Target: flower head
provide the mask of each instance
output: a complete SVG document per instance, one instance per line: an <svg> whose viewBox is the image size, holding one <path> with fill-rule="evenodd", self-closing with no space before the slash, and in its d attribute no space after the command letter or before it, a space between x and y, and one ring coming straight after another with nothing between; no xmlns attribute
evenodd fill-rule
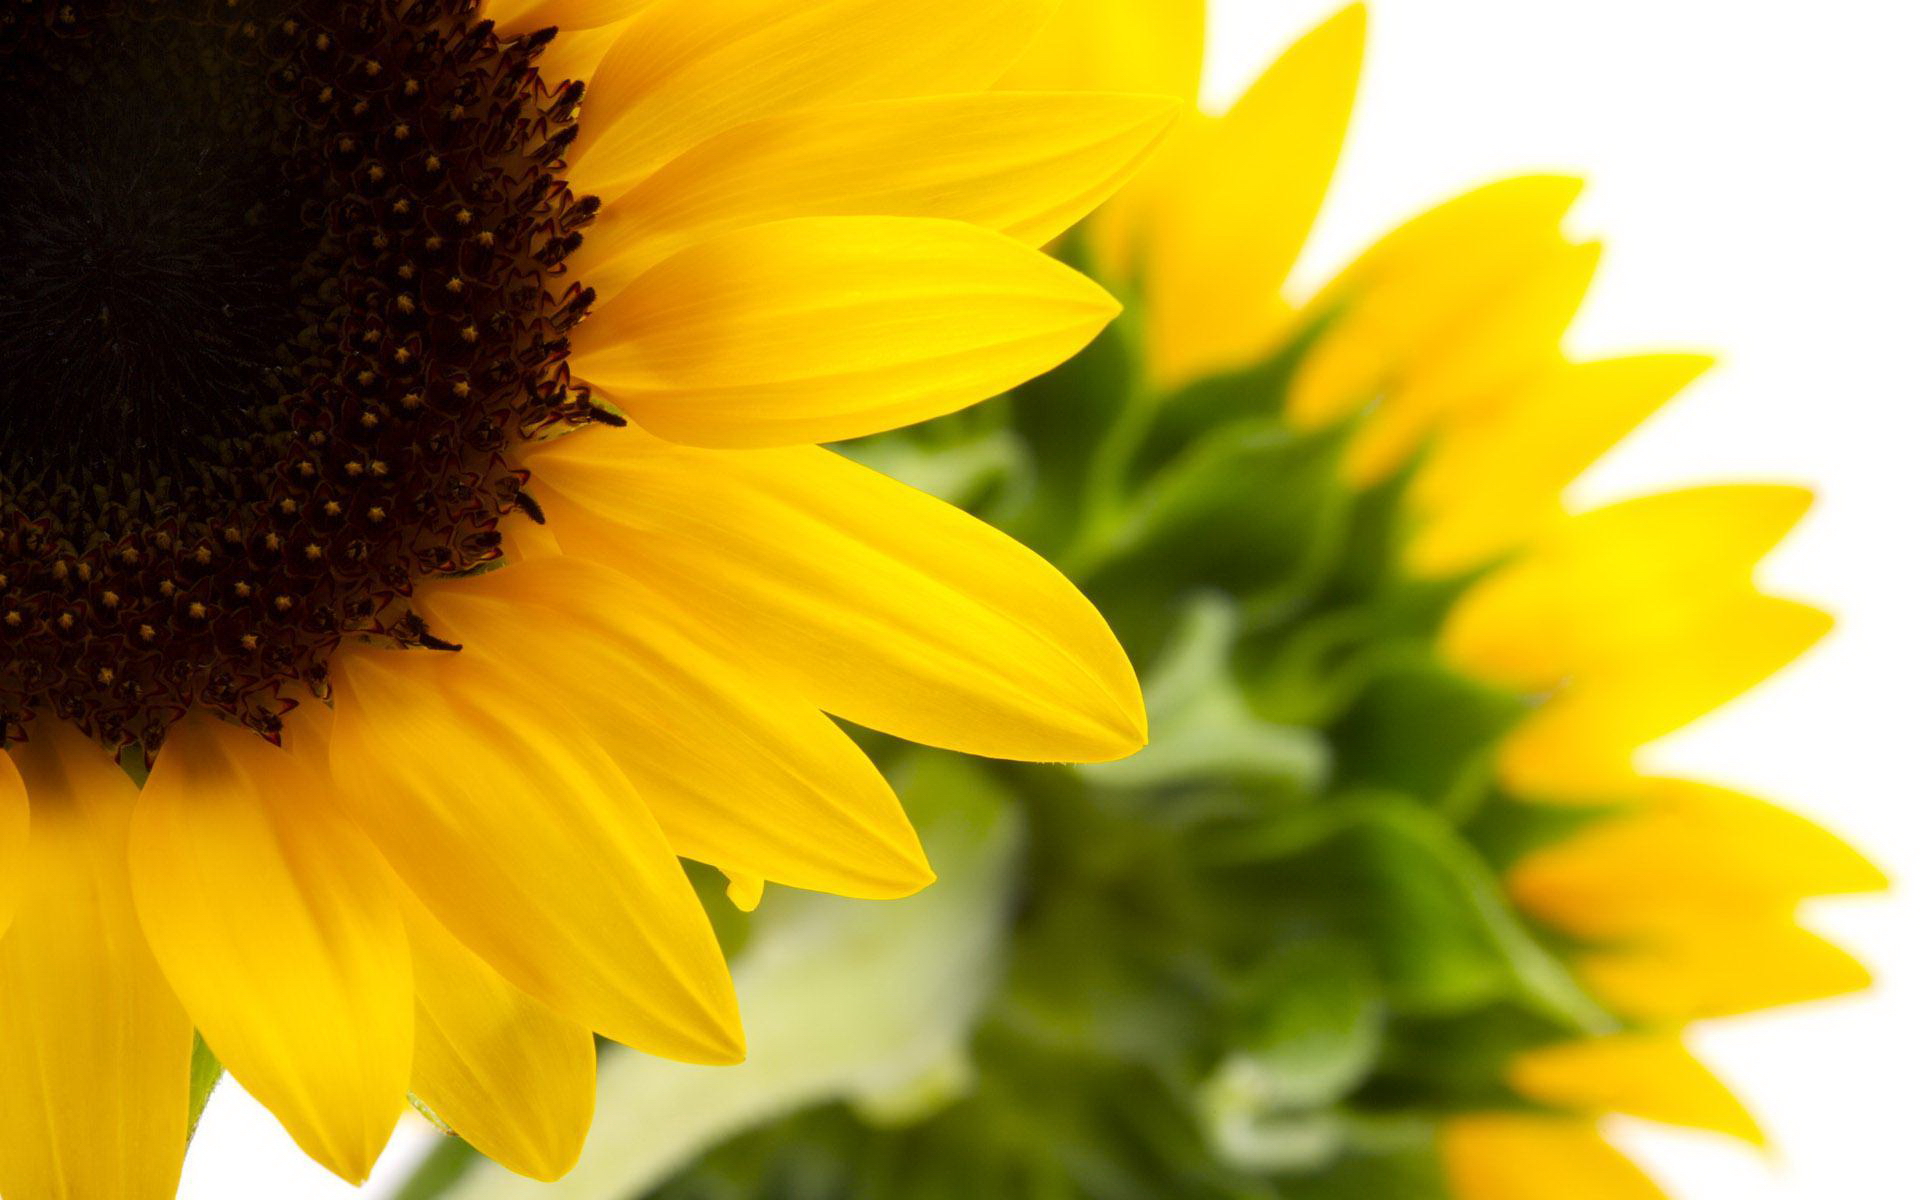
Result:
<svg viewBox="0 0 1920 1200"><path fill-rule="evenodd" d="M1022 382L1081 349L1118 311L1105 291L1035 249L1107 197L1167 130L1174 106L1138 95L988 94L1046 17L1040 0L993 0L967 9L898 0L491 0L151 4L79 0L0 17L0 621L0 924L0 1191L10 1196L170 1196L185 1147L194 1034L315 1158L351 1181L365 1177L408 1097L513 1169L551 1179L575 1157L590 1115L595 1033L676 1059L730 1063L743 1049L726 966L681 858L717 866L749 906L767 881L861 897L903 896L933 876L891 788L827 714L942 746L1009 758L1086 761L1126 756L1145 739L1129 663L1093 608L1038 556L959 511L815 446L948 413Z"/></svg>

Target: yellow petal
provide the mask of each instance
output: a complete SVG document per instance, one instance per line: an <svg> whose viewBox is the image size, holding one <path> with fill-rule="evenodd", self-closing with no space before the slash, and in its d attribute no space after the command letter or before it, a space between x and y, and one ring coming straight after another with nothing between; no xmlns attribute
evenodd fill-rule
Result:
<svg viewBox="0 0 1920 1200"><path fill-rule="evenodd" d="M1560 228L1579 191L1579 181L1554 175L1509 179L1472 191L1422 215L1382 239L1331 282L1308 308L1314 314L1331 313L1336 318L1305 358L1288 399L1290 420L1309 429L1334 421L1377 399L1382 389L1402 380L1418 378L1425 363L1449 354L1460 339L1473 335L1482 310L1524 284L1543 264L1568 254ZM1528 363L1551 361L1553 346L1507 345L1506 353ZM1509 363L1501 372L1516 374Z"/></svg>
<svg viewBox="0 0 1920 1200"><path fill-rule="evenodd" d="M514 563L558 556L561 552L557 538L545 523L537 524L530 520L506 520L499 525L498 531L501 535L501 547L506 560Z"/></svg>
<svg viewBox="0 0 1920 1200"><path fill-rule="evenodd" d="M205 1040L236 1080L275 1114L304 1151L351 1183L365 1181L404 1107L412 1052L412 993L406 936L383 863L362 834L333 804L320 747L305 747L304 757L197 711L172 727L135 810L130 836L130 861L137 908L156 957Z"/></svg>
<svg viewBox="0 0 1920 1200"><path fill-rule="evenodd" d="M1665 1194L1626 1157L1606 1142L1592 1122L1522 1114L1479 1114L1446 1120L1439 1141L1451 1196L1461 1200L1637 1200L1666 1200Z"/></svg>
<svg viewBox="0 0 1920 1200"><path fill-rule="evenodd" d="M1204 63L1207 25L1205 0L1065 0L1018 63L1001 79L1000 87L1019 90L1117 91L1170 96L1192 103L1197 101Z"/></svg>
<svg viewBox="0 0 1920 1200"><path fill-rule="evenodd" d="M1621 815L1525 856L1507 875L1508 892L1531 914L1569 932L1588 938L1621 938L1652 934L1681 922L1729 922L1758 913L1790 913L1801 900L1817 896L1872 891L1886 887L1886 877L1847 843L1809 820L1758 799L1705 785L1675 780L1647 780L1644 796Z"/></svg>
<svg viewBox="0 0 1920 1200"><path fill-rule="evenodd" d="M1508 392L1552 372L1561 361L1560 343L1591 282L1599 261L1599 245L1552 242L1498 287L1472 300L1433 344L1413 347L1384 380L1378 411L1358 430L1348 464L1348 476L1364 484L1380 481L1407 461L1430 438L1460 421L1475 419Z"/></svg>
<svg viewBox="0 0 1920 1200"><path fill-rule="evenodd" d="M1846 952L1782 917L1755 914L1716 924L1689 924L1664 931L1659 938L1586 954L1577 961L1581 977L1602 1001L1631 1019L1653 1023L1676 1023L1734 1015L1855 992L1871 985L1871 974Z"/></svg>
<svg viewBox="0 0 1920 1200"><path fill-rule="evenodd" d="M727 447L775 446L841 440L918 422L991 397L1063 362L1089 343L1120 309L1096 284L1041 253L1003 235L958 222L912 218L823 217L785 221L733 231L683 251L651 270L597 310L575 335L572 369L654 433L687 444Z"/></svg>
<svg viewBox="0 0 1920 1200"><path fill-rule="evenodd" d="M636 579L578 559L554 558L512 566L469 580L443 582L422 591L421 604L439 635L462 642L465 654L492 658L529 696L573 715L630 779L678 853L722 868L802 888L870 898L893 898L917 892L934 878L916 836L891 787L842 730L794 692L738 664L736 655L704 626L674 618L676 606Z"/></svg>
<svg viewBox="0 0 1920 1200"><path fill-rule="evenodd" d="M1365 10L1357 4L1341 11L1286 52L1224 118L1198 129L1148 226L1143 282L1148 296L1146 316L1155 375L1165 387L1251 360L1270 348L1282 329L1281 292L1317 216L1343 145L1359 75L1366 30Z"/></svg>
<svg viewBox="0 0 1920 1200"><path fill-rule="evenodd" d="M127 823L136 788L108 754L64 724L44 715L31 726L31 741L12 751L33 806L30 842L16 915L0 949L0 1195L29 1200L172 1200L185 1150L192 1026L153 961L134 914L126 875Z"/></svg>
<svg viewBox="0 0 1920 1200"><path fill-rule="evenodd" d="M566 32L598 28L630 17L651 0L486 0L484 10L486 18L494 22L496 31L503 40L520 37L550 27Z"/></svg>
<svg viewBox="0 0 1920 1200"><path fill-rule="evenodd" d="M736 127L692 149L602 208L586 241L568 262L604 296L616 295L643 271L680 249L733 229L782 219L830 216L904 216L954 219L1002 232L1030 246L1044 245L1079 220L1132 174L1169 128L1177 110L1171 100L1144 96L988 93L881 101L783 114Z"/></svg>
<svg viewBox="0 0 1920 1200"><path fill-rule="evenodd" d="M1522 559L1478 583L1451 612L1442 634L1442 651L1461 668L1495 684L1551 694L1545 705L1509 736L1501 749L1501 774L1510 788L1536 799L1600 798L1633 784L1632 752L1738 696L1802 653L1828 631L1832 619L1810 607L1756 593L1749 582L1754 566L1804 512L1810 496L1798 488L1730 485L1645 497L1564 521Z"/></svg>
<svg viewBox="0 0 1920 1200"><path fill-rule="evenodd" d="M483 1154L515 1172L550 1183L575 1165L593 1117L596 1058L593 1034L584 1026L560 1016L504 979L450 934L410 895L402 901L412 948L418 1005L412 1080L414 1092L428 1109Z"/></svg>
<svg viewBox="0 0 1920 1200"><path fill-rule="evenodd" d="M742 912L753 912L759 907L764 897L766 880L757 876L728 872L727 898Z"/></svg>
<svg viewBox="0 0 1920 1200"><path fill-rule="evenodd" d="M27 873L30 830L30 806L25 784L11 757L0 752L0 936L4 936L18 903Z"/></svg>
<svg viewBox="0 0 1920 1200"><path fill-rule="evenodd" d="M1525 1052L1508 1064L1507 1079L1518 1093L1539 1103L1594 1117L1617 1113L1672 1125L1724 1133L1762 1146L1766 1137L1740 1100L1689 1052L1678 1035L1635 1033L1585 1039L1541 1047Z"/></svg>
<svg viewBox="0 0 1920 1200"><path fill-rule="evenodd" d="M1086 225L1089 244L1102 279L1137 282L1138 256L1146 220L1161 207L1159 199L1180 181L1194 131L1202 127L1197 108L1206 43L1205 0L1064 0L1024 58L1001 80L1000 87L1013 90L1067 90L1172 96L1184 102L1179 131L1118 196L1109 201Z"/></svg>
<svg viewBox="0 0 1920 1200"><path fill-rule="evenodd" d="M1442 637L1443 651L1462 668L1492 681L1524 690L1541 689L1592 668L1615 666L1640 655L1649 644L1670 642L1701 623L1700 609L1724 605L1729 595L1748 591L1754 566L1804 514L1812 498L1804 489L1759 484L1697 488L1634 499L1567 520L1520 559L1473 587L1449 615Z"/></svg>
<svg viewBox="0 0 1920 1200"><path fill-rule="evenodd" d="M1136 296L1144 289L1142 262L1158 217L1169 207L1167 199L1203 161L1213 119L1193 110L1182 114L1158 150L1120 192L1099 209L1081 226L1090 262L1096 267L1095 275L1104 281L1118 282ZM1263 303L1258 324L1264 331L1283 322L1290 309L1277 295Z"/></svg>
<svg viewBox="0 0 1920 1200"><path fill-rule="evenodd" d="M1678 612L1653 614L1666 628L1622 650L1617 659L1588 667L1508 735L1498 754L1502 782L1519 794L1543 800L1603 799L1634 780L1633 755L1638 748L1682 727L1748 691L1805 652L1829 632L1833 623L1829 615L1801 604L1748 591L1711 603L1676 605Z"/></svg>
<svg viewBox="0 0 1920 1200"><path fill-rule="evenodd" d="M1494 412L1450 422L1420 466L1411 494L1421 518L1406 557L1416 571L1433 576L1468 570L1540 534L1558 512L1561 493L1599 457L1711 365L1705 357L1674 354L1557 365L1541 377L1511 392Z"/></svg>
<svg viewBox="0 0 1920 1200"><path fill-rule="evenodd" d="M579 190L608 194L652 171L675 155L718 132L760 117L833 103L982 90L1007 71L1051 13L1047 0L981 0L961 6L938 0L717 0L651 0L602 63L582 115L570 175Z"/></svg>
<svg viewBox="0 0 1920 1200"><path fill-rule="evenodd" d="M959 510L819 448L718 453L672 446L633 432L594 430L544 446L532 461L536 477L556 495L554 524L564 546L644 577L704 617L738 645L744 661L773 672L831 713L911 740L991 757L1044 761L1102 761L1130 754L1145 742L1146 720L1134 671L1102 618L1065 578L1026 548Z"/></svg>
<svg viewBox="0 0 1920 1200"><path fill-rule="evenodd" d="M578 81L591 83L597 75L599 67L630 22L624 19L605 25L560 33L538 58L537 65L543 79L550 85L557 85L563 81Z"/></svg>
<svg viewBox="0 0 1920 1200"><path fill-rule="evenodd" d="M330 664L337 694L331 768L343 798L404 881L444 925L506 978L575 1021L648 1052L694 1061L737 1062L743 1036L725 965L700 903L664 836L627 779L566 713L551 712L526 693L526 682L473 655L348 647Z"/></svg>

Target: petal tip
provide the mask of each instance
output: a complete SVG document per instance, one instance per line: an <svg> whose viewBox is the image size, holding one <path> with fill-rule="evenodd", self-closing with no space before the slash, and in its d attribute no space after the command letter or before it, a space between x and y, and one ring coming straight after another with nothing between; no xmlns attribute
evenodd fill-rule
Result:
<svg viewBox="0 0 1920 1200"><path fill-rule="evenodd" d="M891 877L877 890L872 898L882 900L893 900L909 898L925 890L938 881L938 875L923 855L916 862L909 864L903 862L901 871Z"/></svg>
<svg viewBox="0 0 1920 1200"><path fill-rule="evenodd" d="M1062 761L1089 765L1116 761L1136 755L1150 743L1149 719L1136 683L1131 699L1116 697L1117 702L1100 722L1100 733Z"/></svg>
<svg viewBox="0 0 1920 1200"><path fill-rule="evenodd" d="M1886 869L1864 854L1856 854L1854 865L1855 873L1846 891L1832 894L1839 895L1868 895L1890 891L1894 885L1893 878Z"/></svg>
<svg viewBox="0 0 1920 1200"><path fill-rule="evenodd" d="M1349 36L1363 39L1370 23L1370 13L1366 0L1357 0L1336 13L1325 22L1322 28L1339 30Z"/></svg>
<svg viewBox="0 0 1920 1200"><path fill-rule="evenodd" d="M690 1028L684 1031L684 1050L672 1056L691 1064L707 1066L735 1066L745 1061L747 1051L746 1036L735 995L730 987L722 1002L706 1007L703 1014L710 1020L703 1028Z"/></svg>
<svg viewBox="0 0 1920 1200"><path fill-rule="evenodd" d="M1069 268L1063 269L1072 276L1072 286L1077 293L1073 299L1085 308L1086 318L1080 326L1089 342L1126 310L1124 304L1105 287L1091 278Z"/></svg>
<svg viewBox="0 0 1920 1200"><path fill-rule="evenodd" d="M531 1180L543 1184L554 1184L566 1177L577 1166L584 1147L584 1137L571 1137L551 1144L527 1146L524 1156L512 1169Z"/></svg>
<svg viewBox="0 0 1920 1200"><path fill-rule="evenodd" d="M384 1143L378 1145L328 1146L323 1153L310 1148L307 1153L319 1164L351 1186L358 1188L366 1184L384 1147Z"/></svg>
<svg viewBox="0 0 1920 1200"><path fill-rule="evenodd" d="M741 1065L746 1059L747 1049L744 1031L735 1029L729 1040L715 1042L709 1056L698 1060L703 1065L724 1067Z"/></svg>
<svg viewBox="0 0 1920 1200"><path fill-rule="evenodd" d="M1530 201L1529 207L1536 206L1542 214L1561 220L1571 210L1585 190L1586 178L1571 173L1543 172L1510 177L1488 185L1479 194L1490 198L1496 194L1504 194L1512 199Z"/></svg>

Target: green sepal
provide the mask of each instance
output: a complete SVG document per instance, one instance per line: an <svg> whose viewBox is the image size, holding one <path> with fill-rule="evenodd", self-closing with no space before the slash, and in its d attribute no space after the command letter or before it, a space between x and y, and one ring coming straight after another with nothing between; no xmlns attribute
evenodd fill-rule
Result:
<svg viewBox="0 0 1920 1200"><path fill-rule="evenodd" d="M1287 391L1306 355L1329 323L1324 319L1309 326L1267 358L1237 370L1200 379L1172 392L1153 406L1152 417L1138 437L1125 477L1128 483L1136 487L1175 460L1181 453L1219 428L1254 420L1269 426L1278 425Z"/></svg>
<svg viewBox="0 0 1920 1200"><path fill-rule="evenodd" d="M1526 702L1506 690L1489 687L1444 666L1423 649L1379 672L1329 731L1342 786L1355 789L1373 788L1422 797L1457 819L1475 810L1492 785L1493 753L1499 739L1529 710Z"/></svg>
<svg viewBox="0 0 1920 1200"><path fill-rule="evenodd" d="M1252 610L1290 611L1306 603L1338 560L1345 535L1348 494L1338 484L1338 465L1345 439L1337 431L1303 436L1260 421L1217 430L1129 499L1125 517L1096 542L1085 543L1077 566L1083 585L1136 658L1153 659L1165 637L1166 614L1198 590L1218 591L1239 599Z"/></svg>
<svg viewBox="0 0 1920 1200"><path fill-rule="evenodd" d="M406 1098L411 1108L430 1125L444 1136L457 1137L457 1131L417 1094L409 1092Z"/></svg>
<svg viewBox="0 0 1920 1200"><path fill-rule="evenodd" d="M1529 802L1496 790L1484 801L1464 825L1463 832L1496 872L1505 872L1529 854L1566 841L1590 827L1617 818L1632 809L1628 804L1574 804Z"/></svg>
<svg viewBox="0 0 1920 1200"><path fill-rule="evenodd" d="M1491 870L1453 825L1427 805L1401 796L1381 793L1347 796L1325 805L1275 816L1258 835L1244 838L1232 849L1243 861L1287 866L1273 872L1270 885L1322 905L1325 915L1372 949L1388 997L1398 1013L1445 1015L1509 998L1565 1024L1569 1030L1601 1031L1613 1024L1515 914Z"/></svg>
<svg viewBox="0 0 1920 1200"><path fill-rule="evenodd" d="M190 1143L197 1131L198 1125L215 1088L225 1073L222 1065L196 1029L193 1038L193 1049L189 1074L187 1139Z"/></svg>
<svg viewBox="0 0 1920 1200"><path fill-rule="evenodd" d="M1127 303L1122 313L1078 356L1047 374L1016 389L1006 400L1007 426L1029 453L1032 485L1022 504L995 514L1002 528L1056 562L1090 533L1112 520L1126 490L1125 472L1139 431L1151 421L1155 399L1145 381L1144 333L1138 304ZM1061 256L1070 262L1085 253L1078 233L1066 241Z"/></svg>
<svg viewBox="0 0 1920 1200"><path fill-rule="evenodd" d="M1363 1096L1368 1103L1389 1107L1416 1104L1433 1113L1465 1113L1536 1108L1513 1091L1506 1076L1514 1057L1536 1047L1566 1041L1573 1033L1566 1022L1517 1002L1503 1002L1455 1014L1407 1017L1391 1026L1379 1058L1377 1072L1369 1079Z"/></svg>

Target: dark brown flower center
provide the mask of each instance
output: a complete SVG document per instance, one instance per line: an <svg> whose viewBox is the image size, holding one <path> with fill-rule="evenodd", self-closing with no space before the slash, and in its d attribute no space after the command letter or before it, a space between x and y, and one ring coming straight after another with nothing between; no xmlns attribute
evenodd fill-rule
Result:
<svg viewBox="0 0 1920 1200"><path fill-rule="evenodd" d="M103 488L120 503L197 464L207 440L243 437L299 383L296 358L284 351L302 328L300 266L319 240L302 219L301 200L317 180L294 177L282 146L290 133L258 90L258 71L208 45L210 29L178 21L122 21L113 36L55 43L34 56L15 49L0 95L0 312L0 408L11 482L50 474L75 487Z"/></svg>
<svg viewBox="0 0 1920 1200"><path fill-rule="evenodd" d="M0 0L0 719L11 737L36 713L73 721L110 744L157 743L190 705L210 705L268 733L305 688L324 689L326 658L346 636L432 642L404 599L423 577L471 570L498 555L497 521L521 503L521 476L502 457L511 443L591 414L564 371L565 333L586 311L592 293L566 285L562 263L594 211L556 176L582 89L544 83L533 66L544 37L501 43L467 0L76 0L65 5Z"/></svg>

